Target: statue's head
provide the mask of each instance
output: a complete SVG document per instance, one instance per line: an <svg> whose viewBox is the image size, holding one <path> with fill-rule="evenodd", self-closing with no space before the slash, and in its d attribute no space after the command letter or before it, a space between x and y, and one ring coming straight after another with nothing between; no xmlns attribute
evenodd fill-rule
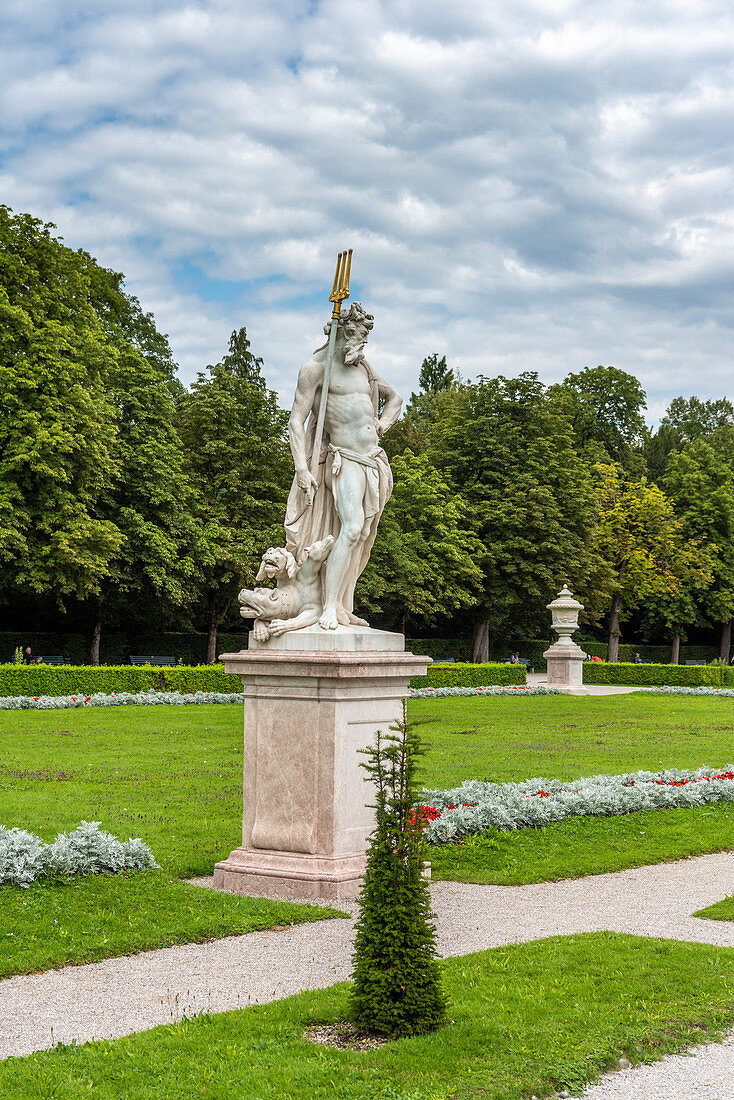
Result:
<svg viewBox="0 0 734 1100"><path fill-rule="evenodd" d="M341 314L339 321L339 335L343 340L343 351L345 364L355 365L361 362L369 334L374 324L374 316L366 312L360 302L353 302L350 307ZM331 321L325 327L325 334L329 334Z"/></svg>

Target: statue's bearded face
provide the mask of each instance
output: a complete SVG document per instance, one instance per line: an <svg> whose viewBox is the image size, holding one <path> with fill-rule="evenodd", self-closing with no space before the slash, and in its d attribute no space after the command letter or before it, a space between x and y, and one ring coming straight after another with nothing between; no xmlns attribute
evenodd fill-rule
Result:
<svg viewBox="0 0 734 1100"><path fill-rule="evenodd" d="M369 334L374 324L374 317L366 312L359 303L353 303L348 312L344 314L340 327L344 336L344 360L347 365L355 365L361 362Z"/></svg>

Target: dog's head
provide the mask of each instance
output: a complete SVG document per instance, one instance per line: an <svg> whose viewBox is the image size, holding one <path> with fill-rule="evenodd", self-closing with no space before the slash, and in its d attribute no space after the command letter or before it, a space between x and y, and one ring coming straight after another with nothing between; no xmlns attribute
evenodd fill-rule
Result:
<svg viewBox="0 0 734 1100"><path fill-rule="evenodd" d="M293 593L291 589L267 588L257 588L253 590L242 589L239 594L238 599L241 606L240 611L241 617L261 619L268 621L275 619L286 619L292 617L295 613L293 605Z"/></svg>
<svg viewBox="0 0 734 1100"><path fill-rule="evenodd" d="M255 581L261 581L265 579L286 580L293 579L297 573L298 565L293 554L285 548L281 547L275 548L271 547L267 549L262 558L261 564Z"/></svg>

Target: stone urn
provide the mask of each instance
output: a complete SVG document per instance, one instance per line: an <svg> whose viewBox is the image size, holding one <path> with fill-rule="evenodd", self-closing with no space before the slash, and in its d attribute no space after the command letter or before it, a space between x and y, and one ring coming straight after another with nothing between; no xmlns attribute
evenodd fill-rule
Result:
<svg viewBox="0 0 734 1100"><path fill-rule="evenodd" d="M555 600L546 605L551 612L553 629L557 632L558 638L544 654L547 664L548 686L576 694L586 693L583 687L583 662L586 656L582 649L572 640L572 635L578 628L578 616L584 605L576 600L565 583Z"/></svg>
<svg viewBox="0 0 734 1100"><path fill-rule="evenodd" d="M570 641L572 635L578 628L578 620L579 612L583 609L583 605L574 598L568 587L565 583L556 599L547 605L552 614L552 626L559 636L559 640L553 644L558 645Z"/></svg>

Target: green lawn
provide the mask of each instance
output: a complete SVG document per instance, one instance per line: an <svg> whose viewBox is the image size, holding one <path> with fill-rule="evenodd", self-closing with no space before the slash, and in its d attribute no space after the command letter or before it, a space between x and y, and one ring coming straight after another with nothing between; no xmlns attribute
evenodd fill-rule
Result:
<svg viewBox="0 0 734 1100"><path fill-rule="evenodd" d="M734 764L734 699L637 694L598 697L534 696L524 698L476 697L412 701L408 711L427 747L421 776L429 787L451 787L467 779L517 781L537 776L566 780L599 773L616 774L638 769L657 770L667 767L693 768L702 765Z"/></svg>
<svg viewBox="0 0 734 1100"><path fill-rule="evenodd" d="M211 893L185 884L179 879L206 874L239 843L241 829L242 713L239 705L0 712L0 822L30 829L47 840L87 818L122 838L138 834L150 844L162 870L123 877L98 876L63 884L37 883L27 891L0 886L0 976L249 930L323 916L324 911ZM734 762L733 700L640 695L593 698L555 696L520 698L502 697L413 701L409 709L427 745L421 775L428 786L454 785L465 778L522 779L535 775L571 779L579 775L642 768L720 766ZM572 819L541 830L524 831L430 852L434 877L507 884L548 880L616 869L734 847L734 807L723 805L601 819Z"/></svg>
<svg viewBox="0 0 734 1100"><path fill-rule="evenodd" d="M102 826L123 839L139 834L152 848L162 870L122 876L92 876L65 883L38 882L28 889L0 886L0 977L61 965L67 962L81 963L177 943L197 941L335 915L335 910L216 893L186 884L179 879L212 873L214 862L225 857L241 838L242 707L222 706L92 708L83 710L0 712L0 822L27 828L47 841L85 819L102 821Z"/></svg>
<svg viewBox="0 0 734 1100"><path fill-rule="evenodd" d="M734 896L728 896L721 901L695 913L694 916L707 919L734 921Z"/></svg>
<svg viewBox="0 0 734 1100"><path fill-rule="evenodd" d="M734 849L734 803L725 803L693 808L651 811L611 817L575 817L538 829L527 829L470 838L460 845L430 846L427 850L433 878L475 883L513 885L560 880L584 875L604 873L720 851Z"/></svg>
<svg viewBox="0 0 734 1100"><path fill-rule="evenodd" d="M304 1041L304 1029L313 1023L331 1023L345 1018L346 984L255 1007L196 1019L111 1041L68 1047L0 1063L0 1092L5 1100L51 1097L70 1100L89 1094L104 1100L138 1100L160 1096L220 1098L245 1097L270 1100L525 1100L533 1094L544 1097L566 1088L575 1093L625 1055L632 1063L655 1058L697 1042L716 1039L734 1018L734 950L600 932L541 941L450 959L441 965L450 1004L450 1024L429 1036L400 1040L366 1052L337 1051Z"/></svg>

